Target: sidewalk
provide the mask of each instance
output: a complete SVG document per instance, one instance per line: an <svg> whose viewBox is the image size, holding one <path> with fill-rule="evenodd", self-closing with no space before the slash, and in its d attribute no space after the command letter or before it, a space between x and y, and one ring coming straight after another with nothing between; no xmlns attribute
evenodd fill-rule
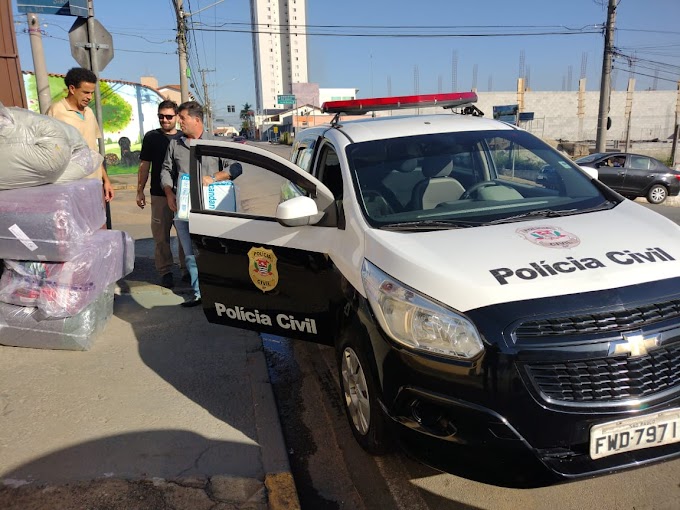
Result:
<svg viewBox="0 0 680 510"><path fill-rule="evenodd" d="M0 346L0 506L3 510L102 509L119 510L298 509L299 505L266 366L260 337L256 333L209 324L199 308L185 309L177 306L191 290L185 286L169 290L159 286L153 262L153 242L149 237L149 207L142 211L135 204L136 175L112 177L117 196L111 206L114 228L128 231L136 240L136 265L133 273L120 282L112 318L89 352L37 350Z"/></svg>

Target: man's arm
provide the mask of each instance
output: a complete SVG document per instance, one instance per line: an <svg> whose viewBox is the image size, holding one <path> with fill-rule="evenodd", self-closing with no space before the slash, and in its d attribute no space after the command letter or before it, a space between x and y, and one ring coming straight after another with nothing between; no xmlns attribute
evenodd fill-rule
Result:
<svg viewBox="0 0 680 510"><path fill-rule="evenodd" d="M138 206L143 209L146 204L144 190L148 179L150 167L150 162L142 160L140 163L138 170L138 177L137 196L136 201Z"/></svg>
<svg viewBox="0 0 680 510"><path fill-rule="evenodd" d="M174 149L176 145L176 140L171 140L167 150L160 175L161 181L161 185L166 196L168 206L173 212L177 212L176 198L173 189L174 184L173 180L174 160Z"/></svg>
<svg viewBox="0 0 680 510"><path fill-rule="evenodd" d="M226 163L227 160L222 160L226 162L225 166L226 166L225 170L219 171L211 176L209 175L203 176L202 181L203 185L208 185L214 182L224 181L229 180L234 180L243 173L242 166L239 162L231 162L231 164Z"/></svg>
<svg viewBox="0 0 680 510"><path fill-rule="evenodd" d="M113 199L115 194L107 173L105 166L102 166L102 179L104 192L105 202L109 202Z"/></svg>

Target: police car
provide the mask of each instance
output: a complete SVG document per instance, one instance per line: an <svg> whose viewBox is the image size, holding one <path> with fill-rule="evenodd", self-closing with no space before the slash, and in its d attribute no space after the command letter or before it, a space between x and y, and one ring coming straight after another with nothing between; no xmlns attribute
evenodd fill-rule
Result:
<svg viewBox="0 0 680 510"><path fill-rule="evenodd" d="M242 162L245 172L235 184L254 187L240 210L230 213L194 206L188 219L197 258L205 317L211 322L335 346L345 410L355 438L370 453L384 452L395 436L423 461L451 470L461 462L460 447L480 458L535 459L561 479L607 472L680 456L680 230L674 223L620 196L527 131L477 115L474 92L329 102L322 108L337 115L329 125L307 129L297 135L291 162L256 147L202 140L193 142L192 183L200 182L202 157L219 156ZM409 107L425 108L444 107L439 114L379 117L348 121L350 115ZM192 204L204 204L200 187L192 189ZM272 204L249 207L270 195Z"/></svg>

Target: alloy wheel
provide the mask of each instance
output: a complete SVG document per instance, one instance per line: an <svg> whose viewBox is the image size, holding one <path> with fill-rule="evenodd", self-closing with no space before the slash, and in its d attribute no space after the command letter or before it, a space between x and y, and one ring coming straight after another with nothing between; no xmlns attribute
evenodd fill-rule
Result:
<svg viewBox="0 0 680 510"><path fill-rule="evenodd" d="M665 187L658 185L652 188L649 193L649 200L651 203L658 204L663 202L666 198L667 192Z"/></svg>
<svg viewBox="0 0 680 510"><path fill-rule="evenodd" d="M345 403L355 429L362 435L367 434L370 426L370 407L369 392L365 374L359 358L352 348L348 347L343 350L341 370Z"/></svg>

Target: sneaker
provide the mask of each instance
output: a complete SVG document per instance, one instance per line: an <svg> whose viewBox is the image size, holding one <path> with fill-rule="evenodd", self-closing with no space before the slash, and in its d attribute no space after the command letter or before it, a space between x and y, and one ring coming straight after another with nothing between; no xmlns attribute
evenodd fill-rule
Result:
<svg viewBox="0 0 680 510"><path fill-rule="evenodd" d="M198 297L194 297L181 303L180 302L180 306L185 307L194 307L200 305L201 305L202 301L200 296Z"/></svg>
<svg viewBox="0 0 680 510"><path fill-rule="evenodd" d="M174 279L172 273L167 273L161 276L161 285L166 288L171 289L174 287Z"/></svg>

